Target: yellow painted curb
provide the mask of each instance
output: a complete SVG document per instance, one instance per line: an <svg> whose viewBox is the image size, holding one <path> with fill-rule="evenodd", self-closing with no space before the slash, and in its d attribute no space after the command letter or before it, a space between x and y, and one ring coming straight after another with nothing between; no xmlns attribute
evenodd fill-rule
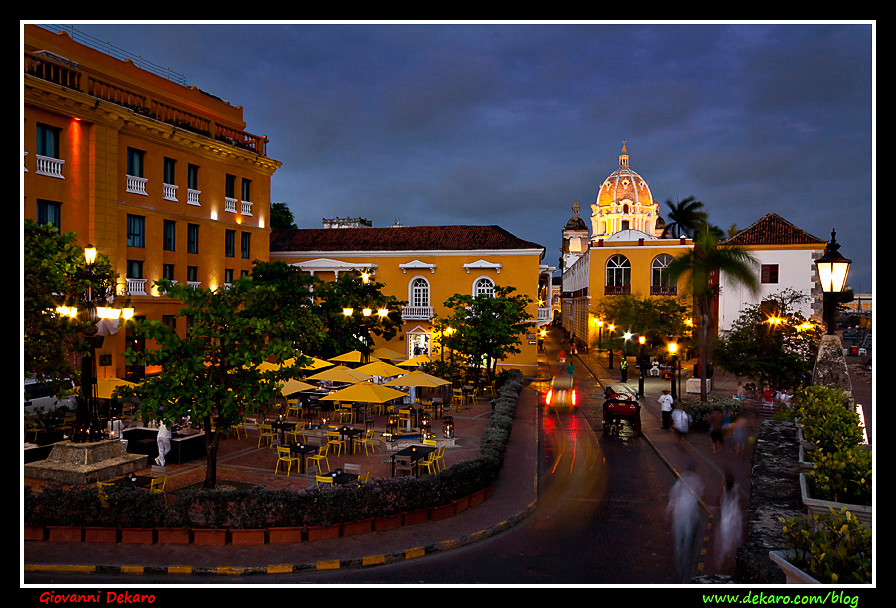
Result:
<svg viewBox="0 0 896 608"><path fill-rule="evenodd" d="M276 565L269 565L267 568L267 572L271 574L277 574L288 573L292 572L293 568L291 564L280 564Z"/></svg>
<svg viewBox="0 0 896 608"><path fill-rule="evenodd" d="M405 556L408 559L417 557L421 557L425 555L425 551L424 548L417 548L406 551Z"/></svg>
<svg viewBox="0 0 896 608"><path fill-rule="evenodd" d="M54 571L91 573L95 573L95 566L71 565L47 564L34 564L25 566L25 571L37 572L50 571Z"/></svg>
<svg viewBox="0 0 896 608"><path fill-rule="evenodd" d="M370 556L362 558L362 566L380 565L385 563L385 555L377 555L375 556Z"/></svg>
<svg viewBox="0 0 896 608"><path fill-rule="evenodd" d="M340 564L339 560L328 560L326 561L321 561L317 562L317 569L321 570L332 569L340 569Z"/></svg>
<svg viewBox="0 0 896 608"><path fill-rule="evenodd" d="M122 573L131 574L144 574L144 566L132 566L124 565L120 567Z"/></svg>
<svg viewBox="0 0 896 608"><path fill-rule="evenodd" d="M189 566L171 566L167 568L169 574L191 574L193 568Z"/></svg>

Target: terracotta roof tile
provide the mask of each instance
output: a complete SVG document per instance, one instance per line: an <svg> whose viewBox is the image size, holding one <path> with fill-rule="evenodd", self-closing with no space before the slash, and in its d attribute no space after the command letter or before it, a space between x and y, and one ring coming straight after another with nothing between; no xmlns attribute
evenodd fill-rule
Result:
<svg viewBox="0 0 896 608"><path fill-rule="evenodd" d="M307 251L400 251L471 250L544 249L541 245L520 239L499 226L449 225L445 226L413 226L378 228L289 229L273 230L270 236L270 252Z"/></svg>
<svg viewBox="0 0 896 608"><path fill-rule="evenodd" d="M822 246L826 244L825 240L814 236L774 213L770 213L721 243L729 245L747 246L752 245L778 245L815 244Z"/></svg>

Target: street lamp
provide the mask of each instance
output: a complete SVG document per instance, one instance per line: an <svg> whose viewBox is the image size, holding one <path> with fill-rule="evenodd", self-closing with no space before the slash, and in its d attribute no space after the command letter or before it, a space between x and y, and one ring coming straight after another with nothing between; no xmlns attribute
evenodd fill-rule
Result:
<svg viewBox="0 0 896 608"><path fill-rule="evenodd" d="M646 365L646 358L644 348L646 341L646 336L640 335L638 341L640 345L640 350L638 358L639 374L639 384L638 397L640 398L644 396L644 384Z"/></svg>
<svg viewBox="0 0 896 608"><path fill-rule="evenodd" d="M675 377L676 368L680 369L677 364L677 356L676 356L678 344L673 342L669 343L667 347L671 356L673 368L671 379L671 393L674 400L678 397L676 390L676 386ZM680 370L679 372L679 383L680 381Z"/></svg>
<svg viewBox="0 0 896 608"><path fill-rule="evenodd" d="M833 335L835 331L835 308L832 294L842 292L846 282L851 261L839 253L840 245L836 242L835 229L831 232L831 240L826 246L824 255L815 261L823 294L823 315L827 328L827 333Z"/></svg>

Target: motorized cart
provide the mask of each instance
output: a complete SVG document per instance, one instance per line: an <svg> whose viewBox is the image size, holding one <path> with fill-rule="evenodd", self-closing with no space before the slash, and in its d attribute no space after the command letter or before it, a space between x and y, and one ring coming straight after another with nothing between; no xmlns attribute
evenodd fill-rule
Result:
<svg viewBox="0 0 896 608"><path fill-rule="evenodd" d="M627 394L621 393L617 393L608 398L603 405L603 435L618 435L624 421L628 423L632 426L635 437L641 435L641 420L640 413L641 405L636 399Z"/></svg>

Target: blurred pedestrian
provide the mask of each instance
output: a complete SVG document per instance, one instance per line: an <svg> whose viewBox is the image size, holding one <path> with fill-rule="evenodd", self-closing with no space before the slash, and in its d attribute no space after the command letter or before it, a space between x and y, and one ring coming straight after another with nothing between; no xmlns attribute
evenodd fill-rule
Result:
<svg viewBox="0 0 896 608"><path fill-rule="evenodd" d="M672 529L674 541L676 573L680 577L684 577L693 556L693 550L697 523L699 519L699 509L698 500L702 498L704 487L702 481L696 473L696 468L693 462L689 462L687 471L681 474L669 493L669 500L666 510L666 515L672 519Z"/></svg>
<svg viewBox="0 0 896 608"><path fill-rule="evenodd" d="M158 428L157 445L159 454L155 461L157 465L165 467L165 456L170 450L170 446L171 430L164 421L158 420Z"/></svg>
<svg viewBox="0 0 896 608"><path fill-rule="evenodd" d="M569 375L570 379L574 379L574 376L575 368L573 363L571 359L567 366L566 370L568 375Z"/></svg>
<svg viewBox="0 0 896 608"><path fill-rule="evenodd" d="M746 394L746 388L743 386L742 382L738 382L736 390L735 398L741 401L745 400Z"/></svg>
<svg viewBox="0 0 896 608"><path fill-rule="evenodd" d="M748 433L747 416L744 414L736 418L730 426L732 447L735 457L745 460L747 451Z"/></svg>
<svg viewBox="0 0 896 608"><path fill-rule="evenodd" d="M673 409L673 403L674 401L668 389L664 389L661 396L657 399L661 406L662 424L663 429L669 430L671 425L671 417Z"/></svg>
<svg viewBox="0 0 896 608"><path fill-rule="evenodd" d="M710 428L709 433L711 441L711 448L714 456L721 455L723 447L724 429L724 413L717 408L712 410L709 417Z"/></svg>
<svg viewBox="0 0 896 608"><path fill-rule="evenodd" d="M691 420L690 415L684 410L682 405L679 403L672 412L671 417L673 429L676 435L676 443L677 447L681 448L681 444L683 437L689 433Z"/></svg>
<svg viewBox="0 0 896 608"><path fill-rule="evenodd" d="M717 536L715 543L716 562L720 565L732 556L742 542L743 530L743 518L740 500L740 490L733 475L730 471L726 471L723 477L720 500L720 524L717 528Z"/></svg>

